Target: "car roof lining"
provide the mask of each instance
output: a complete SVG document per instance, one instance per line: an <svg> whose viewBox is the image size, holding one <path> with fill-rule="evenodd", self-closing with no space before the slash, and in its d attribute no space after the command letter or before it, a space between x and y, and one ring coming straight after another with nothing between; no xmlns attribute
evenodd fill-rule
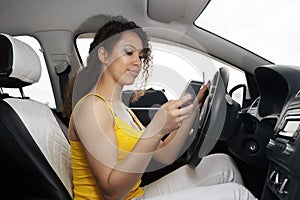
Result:
<svg viewBox="0 0 300 200"><path fill-rule="evenodd" d="M0 1L0 25L0 32L4 32L12 35L27 35L34 36L43 34L47 32L66 30L73 33L75 38L79 33L95 32L107 18L111 14L117 13L130 20L134 20L139 25L147 29L150 36L180 43L205 52L211 55L252 73L257 65L269 64L271 63L246 50L229 42L196 27L193 23L194 19L199 15L206 6L209 1L207 0L200 1L194 0L171 0L161 5L161 0L155 0L149 4L148 0L132 0L126 1L112 0L108 1L100 0L91 0L87 1L75 0L53 0L49 1L31 0L24 1L14 0L8 1ZM168 8L177 8L167 13L159 14L152 11L162 5ZM179 9L182 12L174 12ZM187 2L190 6L186 6ZM148 3L150 7L147 9ZM157 27L155 29L149 27Z"/></svg>

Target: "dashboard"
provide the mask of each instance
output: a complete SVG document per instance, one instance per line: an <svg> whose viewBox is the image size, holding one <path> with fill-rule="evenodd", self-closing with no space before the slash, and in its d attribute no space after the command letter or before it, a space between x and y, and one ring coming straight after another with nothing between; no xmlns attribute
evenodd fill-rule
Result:
<svg viewBox="0 0 300 200"><path fill-rule="evenodd" d="M269 141L267 145L267 155L270 161L269 172L266 180L266 184L265 191L272 191L272 194L276 196L279 199L285 200L285 199L289 200L298 199L297 195L299 198L300 194L299 188L300 184L299 177L300 179L300 150L299 146L300 142L300 93L295 98L291 100L286 108L283 112L284 113L279 121L278 125L275 129L275 134Z"/></svg>
<svg viewBox="0 0 300 200"><path fill-rule="evenodd" d="M272 65L265 65L256 69L254 74L258 86L260 91L260 101L258 105L258 112L261 117L264 117L270 115L274 115L274 114L279 116L283 108L289 100L295 96L299 90L300 81L299 67L294 66Z"/></svg>
<svg viewBox="0 0 300 200"><path fill-rule="evenodd" d="M261 200L296 200L300 195L300 180L300 124L300 69L293 66L271 65L259 67L255 70L255 76L260 92L260 98L257 106L257 113L262 119L271 116L276 116L278 117L275 124L273 133L270 138L266 146L266 155L269 161L268 167L268 171Z"/></svg>
<svg viewBox="0 0 300 200"><path fill-rule="evenodd" d="M235 129L234 134L227 142L228 149L236 158L251 167L244 171L247 181L246 185L260 196L260 200L294 200L299 199L300 193L300 102L300 68L295 66L273 65L258 66L254 72L254 76L259 92L259 97L253 101L252 105L248 108L243 109L237 114L238 124ZM251 185L260 185L258 188ZM262 191L256 189L262 187Z"/></svg>

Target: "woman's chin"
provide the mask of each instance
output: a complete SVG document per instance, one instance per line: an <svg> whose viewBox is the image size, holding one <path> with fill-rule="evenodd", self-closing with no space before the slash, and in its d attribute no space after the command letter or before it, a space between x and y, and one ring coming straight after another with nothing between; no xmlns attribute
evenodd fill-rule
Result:
<svg viewBox="0 0 300 200"><path fill-rule="evenodd" d="M119 81L122 85L132 85L134 83L135 79L136 78L130 77L132 78L123 78L123 79Z"/></svg>

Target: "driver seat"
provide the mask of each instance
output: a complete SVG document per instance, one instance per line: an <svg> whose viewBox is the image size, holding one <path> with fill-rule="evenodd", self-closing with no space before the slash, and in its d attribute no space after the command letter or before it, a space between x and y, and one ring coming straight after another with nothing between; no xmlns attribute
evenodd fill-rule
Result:
<svg viewBox="0 0 300 200"><path fill-rule="evenodd" d="M41 74L41 66L39 58L33 49L28 45L6 34L0 34L0 88L19 88L23 98L12 97L0 91L0 157L1 161L0 170L0 183L1 198L8 199L35 199L72 200L72 178L71 165L68 141L51 109L46 105L28 98L24 96L22 88L38 81Z"/></svg>

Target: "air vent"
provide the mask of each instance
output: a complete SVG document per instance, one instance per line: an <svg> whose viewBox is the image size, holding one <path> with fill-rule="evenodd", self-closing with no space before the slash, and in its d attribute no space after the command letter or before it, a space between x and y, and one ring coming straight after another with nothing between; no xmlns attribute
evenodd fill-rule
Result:
<svg viewBox="0 0 300 200"><path fill-rule="evenodd" d="M298 93L294 99L290 102L289 109L293 109L298 108L300 107L300 94L298 91Z"/></svg>
<svg viewBox="0 0 300 200"><path fill-rule="evenodd" d="M300 89L295 96L296 97L300 97Z"/></svg>

